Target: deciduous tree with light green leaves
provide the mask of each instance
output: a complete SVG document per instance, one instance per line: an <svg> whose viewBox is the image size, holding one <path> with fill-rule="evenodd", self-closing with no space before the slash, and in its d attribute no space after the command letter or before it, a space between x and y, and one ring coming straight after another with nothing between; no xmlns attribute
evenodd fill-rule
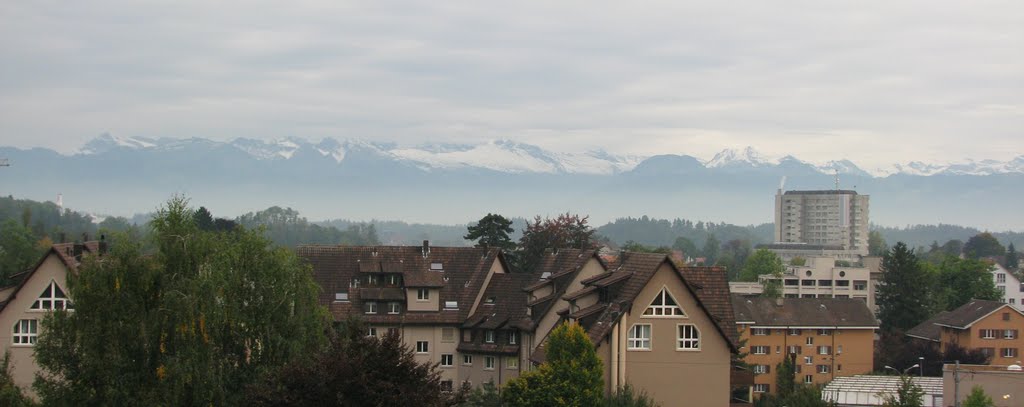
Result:
<svg viewBox="0 0 1024 407"><path fill-rule="evenodd" d="M308 267L302 265L292 251L274 246L258 231L200 232L185 199L177 196L160 209L151 223L155 253L142 253L140 242L116 238L110 253L101 257L87 256L77 273L68 275L68 293L76 309L72 312L58 310L44 318L35 356L42 370L34 385L45 404L75 406L138 405L239 405L246 386L274 368L307 355L323 342L327 318L317 301L318 290Z"/></svg>
<svg viewBox="0 0 1024 407"><path fill-rule="evenodd" d="M964 400L961 405L964 407L995 407L996 405L991 397L987 395L982 387L977 385L972 387L972 389L968 396Z"/></svg>
<svg viewBox="0 0 1024 407"><path fill-rule="evenodd" d="M900 383L898 388L896 394L885 394L883 397L883 407L920 407L923 405L924 393L923 389L919 386L915 384L910 376L904 375L900 377Z"/></svg>
<svg viewBox="0 0 1024 407"><path fill-rule="evenodd" d="M583 328L576 323L564 323L551 331L545 345L546 361L535 370L523 374L507 383L501 396L507 406L520 406L524 407L545 406L587 407L600 405L604 400L603 393L603 369L594 347Z"/></svg>

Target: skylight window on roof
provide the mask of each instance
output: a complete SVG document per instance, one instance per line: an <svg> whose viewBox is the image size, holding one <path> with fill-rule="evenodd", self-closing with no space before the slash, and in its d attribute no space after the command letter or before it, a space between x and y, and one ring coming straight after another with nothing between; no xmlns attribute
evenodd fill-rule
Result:
<svg viewBox="0 0 1024 407"><path fill-rule="evenodd" d="M431 263L430 266L430 270L440 271L443 270L443 264L441 263Z"/></svg>
<svg viewBox="0 0 1024 407"><path fill-rule="evenodd" d="M338 302L348 302L349 300L349 294L346 292L337 292L335 296L335 301Z"/></svg>
<svg viewBox="0 0 1024 407"><path fill-rule="evenodd" d="M644 316L667 317L685 317L686 315L673 297L665 287L660 291L647 309L643 313Z"/></svg>
<svg viewBox="0 0 1024 407"><path fill-rule="evenodd" d="M456 301L445 301L444 306L445 309L458 309L458 302Z"/></svg>

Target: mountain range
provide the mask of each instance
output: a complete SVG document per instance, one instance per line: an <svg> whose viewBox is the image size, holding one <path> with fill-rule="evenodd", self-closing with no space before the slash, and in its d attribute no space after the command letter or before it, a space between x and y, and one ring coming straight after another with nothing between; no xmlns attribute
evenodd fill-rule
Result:
<svg viewBox="0 0 1024 407"><path fill-rule="evenodd" d="M885 168L863 169L850 160L813 163L791 156L770 159L752 148L723 150L708 161L681 153L643 157L598 150L571 153L557 152L506 139L476 144L433 144L410 146L353 139L328 138L315 142L293 137L269 141L241 138L231 140L119 137L103 134L69 155L48 149L0 147L0 157L8 158L11 166L0 169L0 194L52 201L59 194L79 208L101 213L121 215L149 211L177 192L228 217L273 205L292 206L313 219L397 219L441 223L466 223L492 211L512 216L552 215L567 211L590 215L599 223L623 216L678 217L755 224L772 221L775 192L784 176L787 189L830 189L839 187L871 195L871 220L886 225L953 223L1000 230L1024 228L1018 204L1024 195L1024 155L1009 161L984 160L953 163L907 162Z"/></svg>

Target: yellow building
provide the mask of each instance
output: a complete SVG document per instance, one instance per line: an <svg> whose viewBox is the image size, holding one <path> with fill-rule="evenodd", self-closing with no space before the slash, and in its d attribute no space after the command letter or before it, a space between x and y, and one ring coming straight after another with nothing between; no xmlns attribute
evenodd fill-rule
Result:
<svg viewBox="0 0 1024 407"><path fill-rule="evenodd" d="M1024 314L1018 309L1008 304L996 301L972 300L952 311L940 313L908 331L907 335L912 338L938 343L940 351L944 352L951 346L958 346L970 350L980 349L985 354L991 356L989 364L996 365L1004 365L1019 364L1021 359L1020 350L1024 345L1020 335L1024 328Z"/></svg>
<svg viewBox="0 0 1024 407"><path fill-rule="evenodd" d="M753 389L754 395L774 392L777 366L788 356L795 360L796 379L798 383L813 384L825 384L837 377L869 373L873 368L874 334L879 325L864 301L860 299L822 298L804 298L776 299L732 295L732 302L741 343L746 345L740 351L747 353L744 361L752 366L755 374Z"/></svg>

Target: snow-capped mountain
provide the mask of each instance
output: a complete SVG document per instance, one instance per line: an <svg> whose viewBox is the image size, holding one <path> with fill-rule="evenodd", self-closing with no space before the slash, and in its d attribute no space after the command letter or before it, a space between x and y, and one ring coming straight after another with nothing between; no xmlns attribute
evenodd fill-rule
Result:
<svg viewBox="0 0 1024 407"><path fill-rule="evenodd" d="M329 137L315 143L301 138L289 137L266 141L257 139L242 138L221 142L198 138L185 139L133 137L119 137L104 133L85 144L77 153L85 155L105 154L125 150L170 151L188 148L210 150L227 146L258 160L291 160L300 151L314 152L339 164L354 154L402 163L424 171L478 169L514 174L524 173L609 175L630 172L649 157L619 155L600 150L577 153L554 152L532 145L509 140L495 140L478 144L428 144L413 146L399 146L393 143L379 143L356 139L339 140ZM835 160L822 163L811 163L792 156L771 158L751 147L739 149L724 149L700 164L707 169L722 171L747 171L772 168L788 168L806 166L821 174L836 174L869 177L885 177L898 174L915 176L952 175L983 175L1024 173L1024 155L1009 161L987 160L967 160L957 163L929 163L915 161L866 170L847 159Z"/></svg>

